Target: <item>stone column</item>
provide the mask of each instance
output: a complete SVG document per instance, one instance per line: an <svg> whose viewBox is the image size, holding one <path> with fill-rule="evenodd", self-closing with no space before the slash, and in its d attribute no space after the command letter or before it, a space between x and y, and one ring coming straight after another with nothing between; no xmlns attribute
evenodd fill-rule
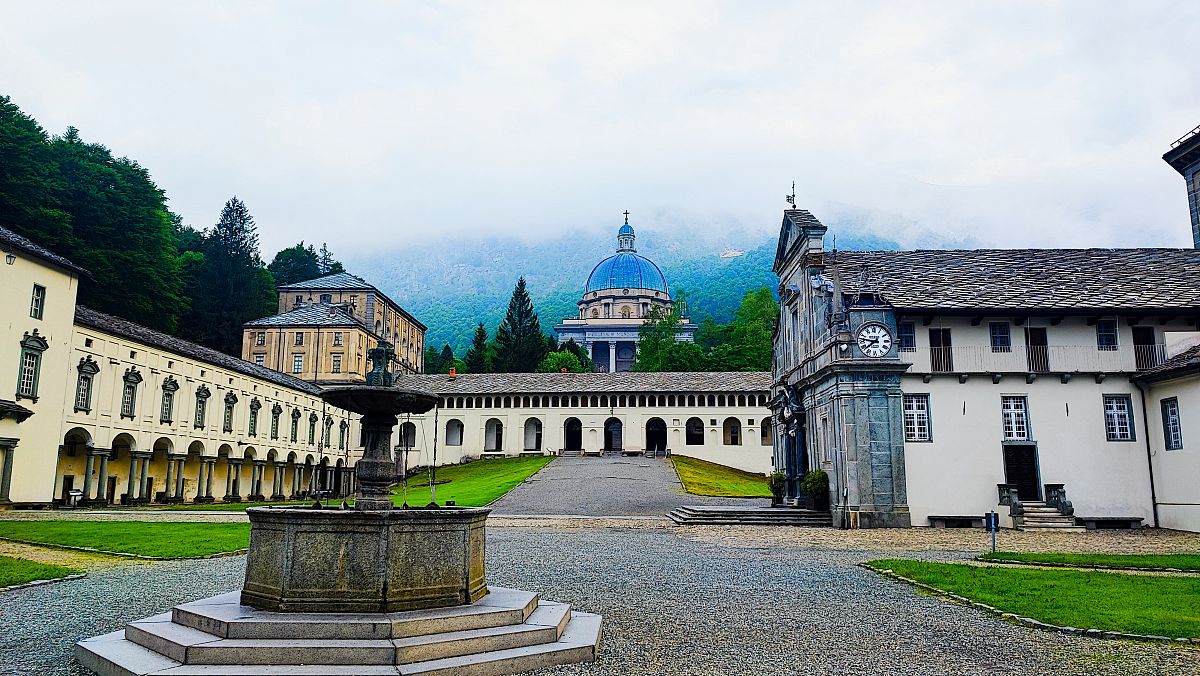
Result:
<svg viewBox="0 0 1200 676"><path fill-rule="evenodd" d="M139 495L139 499L148 502L150 501L152 496L146 495L146 491L148 475L148 468L151 457L143 455L140 459L141 468L140 475L140 482L138 491Z"/></svg>
<svg viewBox="0 0 1200 676"><path fill-rule="evenodd" d="M616 372L616 341L611 340L608 341L609 353L609 361L608 372Z"/></svg>
<svg viewBox="0 0 1200 676"><path fill-rule="evenodd" d="M4 455L2 469L0 469L0 503L5 503L9 502L11 478L16 442L14 441L12 445L6 446L2 448Z"/></svg>
<svg viewBox="0 0 1200 676"><path fill-rule="evenodd" d="M164 501L169 501L173 498L175 459L168 454L166 460L167 471L164 486Z"/></svg>
<svg viewBox="0 0 1200 676"><path fill-rule="evenodd" d="M213 476L215 472L215 460L208 461L203 461L202 467L206 470L205 480L203 482L203 498L199 498L206 502L213 502L212 489Z"/></svg>
<svg viewBox="0 0 1200 676"><path fill-rule="evenodd" d="M224 499L228 500L228 499L232 494L232 482L234 474L234 465L230 460L227 464L227 475Z"/></svg>
<svg viewBox="0 0 1200 676"><path fill-rule="evenodd" d="M257 461L253 461L252 474L252 483L251 490L254 492L248 498L255 501L264 501L265 497L262 490L262 485L265 474L265 461Z"/></svg>
<svg viewBox="0 0 1200 676"><path fill-rule="evenodd" d="M127 491L125 504L131 504L136 499L136 495L134 491L136 481L137 465L137 457L130 452L129 458L130 462L129 466Z"/></svg>
<svg viewBox="0 0 1200 676"><path fill-rule="evenodd" d="M110 451L107 449L95 449L100 459L100 463L97 481L97 486L94 500L96 503L107 504L107 492L108 466Z"/></svg>
<svg viewBox="0 0 1200 676"><path fill-rule="evenodd" d="M178 461L178 466L176 474L175 498L184 503L186 500L184 493L185 480L184 479L184 472L186 465L186 457L181 457Z"/></svg>
<svg viewBox="0 0 1200 676"><path fill-rule="evenodd" d="M81 503L85 503L90 497L92 493L92 475L94 467L94 457L89 447L87 455L83 491Z"/></svg>
<svg viewBox="0 0 1200 676"><path fill-rule="evenodd" d="M286 471L286 463L275 463L274 487L272 499L282 500L285 499L284 490L284 482Z"/></svg>
<svg viewBox="0 0 1200 676"><path fill-rule="evenodd" d="M236 502L240 501L240 472L241 462L230 461L228 470L229 474L229 487L224 501L231 502Z"/></svg>

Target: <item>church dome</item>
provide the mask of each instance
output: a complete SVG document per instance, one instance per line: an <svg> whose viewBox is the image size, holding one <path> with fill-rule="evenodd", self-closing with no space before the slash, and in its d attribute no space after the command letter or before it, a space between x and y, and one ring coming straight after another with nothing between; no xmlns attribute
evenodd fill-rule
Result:
<svg viewBox="0 0 1200 676"><path fill-rule="evenodd" d="M637 288L654 290L668 293L668 288L664 275L655 263L633 252L620 252L603 260L594 268L585 285L585 293L609 289Z"/></svg>
<svg viewBox="0 0 1200 676"><path fill-rule="evenodd" d="M634 247L635 231L628 221L628 211L624 225L618 231L618 246L617 253L601 261L592 271L585 286L585 293L609 289L646 289L669 293L665 277L657 265L648 259L637 254Z"/></svg>

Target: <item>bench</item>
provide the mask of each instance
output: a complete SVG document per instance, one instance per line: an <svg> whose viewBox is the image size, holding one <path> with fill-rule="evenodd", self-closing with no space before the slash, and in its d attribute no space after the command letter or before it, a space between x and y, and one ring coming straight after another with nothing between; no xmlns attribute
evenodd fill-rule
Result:
<svg viewBox="0 0 1200 676"><path fill-rule="evenodd" d="M506 457L504 451L484 451L480 453L480 459L493 458L502 458Z"/></svg>
<svg viewBox="0 0 1200 676"><path fill-rule="evenodd" d="M1076 516L1076 524L1084 526L1087 530L1110 529L1138 529L1142 528L1143 517L1117 516L1087 517L1080 517Z"/></svg>
<svg viewBox="0 0 1200 676"><path fill-rule="evenodd" d="M931 515L927 517L932 528L984 528L984 517L981 515Z"/></svg>

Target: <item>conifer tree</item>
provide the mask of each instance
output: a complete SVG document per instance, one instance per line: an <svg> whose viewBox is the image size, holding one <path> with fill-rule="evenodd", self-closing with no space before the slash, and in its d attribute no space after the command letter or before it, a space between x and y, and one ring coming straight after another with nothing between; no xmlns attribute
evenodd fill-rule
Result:
<svg viewBox="0 0 1200 676"><path fill-rule="evenodd" d="M454 355L453 350L447 342L441 350L440 357L439 372L448 373L450 369L457 366L457 361Z"/></svg>
<svg viewBox="0 0 1200 676"><path fill-rule="evenodd" d="M323 243L321 248L317 256L317 264L320 276L329 275L339 273L345 271L343 265L334 259L326 243Z"/></svg>
<svg viewBox="0 0 1200 676"><path fill-rule="evenodd" d="M317 253L311 245L306 246L302 240L299 244L282 250L277 253L268 267L272 274L277 286L282 286L298 282L314 279L322 275Z"/></svg>
<svg viewBox="0 0 1200 676"><path fill-rule="evenodd" d="M501 322L496 335L496 344L495 367L498 372L534 372L545 357L547 352L546 340L542 332L539 320L527 291L525 279L521 276L512 294L505 319Z"/></svg>
<svg viewBox="0 0 1200 676"><path fill-rule="evenodd" d="M466 371L470 373L484 373L491 372L491 361L489 353L489 337L483 323L478 323L472 340L472 344L466 354L465 360L466 364Z"/></svg>

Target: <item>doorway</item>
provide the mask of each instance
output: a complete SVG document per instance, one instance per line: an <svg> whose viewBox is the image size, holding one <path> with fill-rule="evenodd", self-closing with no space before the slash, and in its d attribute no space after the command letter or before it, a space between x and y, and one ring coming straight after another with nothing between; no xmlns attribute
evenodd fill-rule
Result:
<svg viewBox="0 0 1200 676"><path fill-rule="evenodd" d="M1155 331L1153 327L1134 326L1132 331L1135 354L1135 365L1138 370L1145 370L1159 365L1162 360L1156 341Z"/></svg>
<svg viewBox="0 0 1200 676"><path fill-rule="evenodd" d="M623 448L623 426L620 420L615 418L610 418L605 422L604 431L604 451L621 451Z"/></svg>
<svg viewBox="0 0 1200 676"><path fill-rule="evenodd" d="M566 420L564 426L564 451L569 452L582 452L582 425L579 419L573 417Z"/></svg>
<svg viewBox="0 0 1200 676"><path fill-rule="evenodd" d="M935 372L949 372L954 371L951 335L951 328L931 328L929 332L931 370Z"/></svg>
<svg viewBox="0 0 1200 676"><path fill-rule="evenodd" d="M1027 353L1027 366L1029 371L1034 373L1049 372L1049 366L1047 333L1045 328L1027 327L1025 331L1025 337Z"/></svg>
<svg viewBox="0 0 1200 676"><path fill-rule="evenodd" d="M1039 484L1037 454L1036 446L1027 444L1004 445L1004 457L1005 479L1007 483L1016 487L1019 498L1023 501L1037 501L1041 499Z"/></svg>
<svg viewBox="0 0 1200 676"><path fill-rule="evenodd" d="M646 435L647 451L656 456L665 455L667 442L667 427L665 423L662 419L656 417L649 420L646 425Z"/></svg>

